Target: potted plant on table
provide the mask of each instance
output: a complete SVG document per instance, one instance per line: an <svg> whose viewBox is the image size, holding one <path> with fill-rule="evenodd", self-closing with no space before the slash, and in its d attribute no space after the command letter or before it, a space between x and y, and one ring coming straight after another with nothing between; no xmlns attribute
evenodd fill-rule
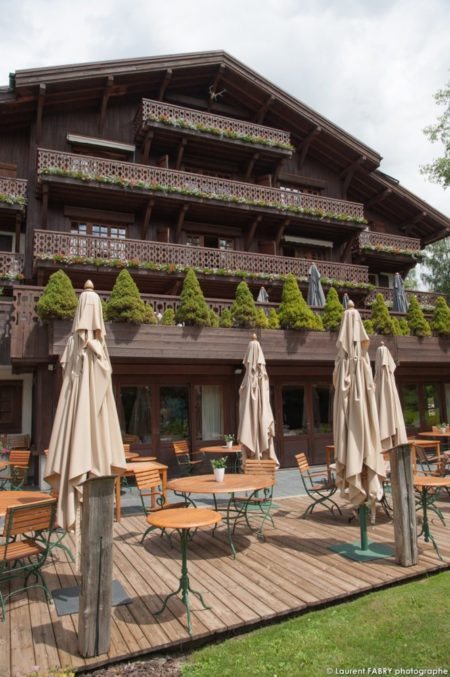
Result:
<svg viewBox="0 0 450 677"><path fill-rule="evenodd" d="M221 482L224 480L224 477L227 460L226 457L211 460L211 464L213 468L214 476L216 481Z"/></svg>
<svg viewBox="0 0 450 677"><path fill-rule="evenodd" d="M227 448L231 448L233 446L234 442L234 435L232 434L225 434L224 437L225 443Z"/></svg>

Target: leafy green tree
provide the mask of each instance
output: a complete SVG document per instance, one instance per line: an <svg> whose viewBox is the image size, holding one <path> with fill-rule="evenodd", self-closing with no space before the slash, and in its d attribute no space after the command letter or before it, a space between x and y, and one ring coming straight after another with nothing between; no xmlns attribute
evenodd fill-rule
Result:
<svg viewBox="0 0 450 677"><path fill-rule="evenodd" d="M219 316L218 315L213 309L209 309L209 326L214 327L216 328L220 326Z"/></svg>
<svg viewBox="0 0 450 677"><path fill-rule="evenodd" d="M171 308L167 308L164 312L161 321L161 325L170 326L176 325L175 324L175 311Z"/></svg>
<svg viewBox="0 0 450 677"><path fill-rule="evenodd" d="M431 163L421 167L421 172L427 176L430 181L441 185L445 188L450 185L450 80L444 88L437 91L434 97L437 104L444 107L442 115L438 116L436 124L431 125L424 129L424 133L432 143L439 142L442 144L444 151L443 156L438 158Z"/></svg>
<svg viewBox="0 0 450 677"><path fill-rule="evenodd" d="M269 326L268 318L264 312L263 308L258 308L257 311L256 323L256 327L267 329Z"/></svg>
<svg viewBox="0 0 450 677"><path fill-rule="evenodd" d="M378 293L371 307L371 317L374 330L377 334L390 335L394 334L394 325L382 293Z"/></svg>
<svg viewBox="0 0 450 677"><path fill-rule="evenodd" d="M419 288L419 284L418 271L414 268L412 268L408 273L404 281L404 288L407 289L412 290L416 290Z"/></svg>
<svg viewBox="0 0 450 677"><path fill-rule="evenodd" d="M146 324L150 324L154 325L158 323L158 321L152 305L148 303L145 303L143 324L144 323Z"/></svg>
<svg viewBox="0 0 450 677"><path fill-rule="evenodd" d="M106 317L109 321L126 322L137 324L141 324L145 322L149 316L149 312L146 308L146 304L141 297L137 286L128 270L124 269L118 274L106 307Z"/></svg>
<svg viewBox="0 0 450 677"><path fill-rule="evenodd" d="M243 281L237 286L235 299L231 307L231 314L233 321L233 325L237 327L250 328L256 327L257 313L255 302L247 283Z"/></svg>
<svg viewBox="0 0 450 677"><path fill-rule="evenodd" d="M74 290L71 280L63 270L59 270L51 275L36 306L38 316L42 319L70 319L74 317L78 302L77 296Z"/></svg>
<svg viewBox="0 0 450 677"><path fill-rule="evenodd" d="M233 318L232 320L231 310L228 308L224 308L221 313L219 323L220 327L225 328L231 328L233 325Z"/></svg>
<svg viewBox="0 0 450 677"><path fill-rule="evenodd" d="M432 330L439 336L450 336L450 308L449 308L446 300L442 297L437 297L430 326Z"/></svg>
<svg viewBox="0 0 450 677"><path fill-rule="evenodd" d="M424 315L417 298L415 295L411 295L409 301L409 306L407 315L407 319L411 335L422 337L427 336L431 336L431 329L429 324Z"/></svg>
<svg viewBox="0 0 450 677"><path fill-rule="evenodd" d="M277 311L276 312L275 308L270 308L268 318L268 328L271 329L275 330L280 328L280 323Z"/></svg>
<svg viewBox="0 0 450 677"><path fill-rule="evenodd" d="M399 335L405 336L409 336L410 334L410 330L408 322L405 318L401 318L398 322L400 328L401 334Z"/></svg>
<svg viewBox="0 0 450 677"><path fill-rule="evenodd" d="M180 303L176 315L176 323L183 323L187 326L210 326L210 312L195 272L192 268L189 268L186 273L180 297Z"/></svg>
<svg viewBox="0 0 450 677"><path fill-rule="evenodd" d="M446 238L424 248L424 257L423 262L424 268L421 275L422 281L434 290L442 293L446 295L450 295L450 238Z"/></svg>
<svg viewBox="0 0 450 677"><path fill-rule="evenodd" d="M321 323L306 302L298 286L297 280L293 274L289 273L284 283L282 293L282 301L278 313L280 322L280 326L284 329L302 329L319 330Z"/></svg>
<svg viewBox="0 0 450 677"><path fill-rule="evenodd" d="M362 321L368 335L373 335L376 333L374 328L372 320L368 319L366 319Z"/></svg>
<svg viewBox="0 0 450 677"><path fill-rule="evenodd" d="M334 287L330 287L329 291L328 291L322 317L323 327L329 331L338 331L340 327L341 319L344 311L344 307L339 300L338 293Z"/></svg>

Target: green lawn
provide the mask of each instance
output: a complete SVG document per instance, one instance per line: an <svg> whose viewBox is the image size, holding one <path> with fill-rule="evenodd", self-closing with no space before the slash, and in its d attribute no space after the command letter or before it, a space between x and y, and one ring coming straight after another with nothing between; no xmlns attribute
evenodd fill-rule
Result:
<svg viewBox="0 0 450 677"><path fill-rule="evenodd" d="M414 668L409 674L420 675L419 669L435 668L448 669L450 665L450 572L443 573L414 582L370 594L353 601L333 607L310 612L300 617L204 648L191 654L183 668L183 677L256 677L275 676L316 677L328 675L350 674L349 669L366 669L352 674L382 674L367 670L377 668L392 668L391 675L401 675L400 669Z"/></svg>

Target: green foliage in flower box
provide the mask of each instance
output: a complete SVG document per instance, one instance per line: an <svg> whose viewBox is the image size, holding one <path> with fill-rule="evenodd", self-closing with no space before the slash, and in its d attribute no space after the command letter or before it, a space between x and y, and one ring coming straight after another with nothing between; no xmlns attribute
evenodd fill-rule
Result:
<svg viewBox="0 0 450 677"><path fill-rule="evenodd" d="M415 295L411 295L409 299L409 306L407 314L408 325L410 329L411 335L420 337L431 336L431 329L429 324L424 315L417 298Z"/></svg>
<svg viewBox="0 0 450 677"><path fill-rule="evenodd" d="M371 317L373 326L375 333L385 335L393 335L395 328L384 298L382 294L378 293L371 306Z"/></svg>
<svg viewBox="0 0 450 677"><path fill-rule="evenodd" d="M331 287L328 291L322 317L324 329L330 331L338 331L340 327L341 319L345 308L339 300L338 294L335 288Z"/></svg>
<svg viewBox="0 0 450 677"><path fill-rule="evenodd" d="M439 336L450 336L450 309L444 297L438 297L436 300L432 318L430 325L433 332Z"/></svg>
<svg viewBox="0 0 450 677"><path fill-rule="evenodd" d="M73 287L71 280L63 270L59 270L52 274L49 279L37 304L36 309L38 316L42 319L73 319L78 303L77 296Z"/></svg>
<svg viewBox="0 0 450 677"><path fill-rule="evenodd" d="M182 323L187 326L210 326L210 312L195 272L192 268L189 268L184 279L183 286L180 296L180 303L176 315L176 323Z"/></svg>
<svg viewBox="0 0 450 677"><path fill-rule="evenodd" d="M233 322L233 326L244 328L253 328L256 326L257 316L257 312L254 299L246 282L240 282L236 290L235 299L231 307L231 314Z"/></svg>
<svg viewBox="0 0 450 677"><path fill-rule="evenodd" d="M141 297L138 288L128 270L122 270L117 277L106 307L106 319L110 321L135 323L133 324L151 323L154 315L153 310L149 311L147 306Z"/></svg>

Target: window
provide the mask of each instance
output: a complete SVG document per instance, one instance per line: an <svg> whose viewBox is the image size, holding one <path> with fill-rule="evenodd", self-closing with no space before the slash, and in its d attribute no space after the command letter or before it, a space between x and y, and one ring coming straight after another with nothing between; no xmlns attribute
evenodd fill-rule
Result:
<svg viewBox="0 0 450 677"><path fill-rule="evenodd" d="M411 427L420 427L420 418L419 403L418 388L416 385L408 384L404 384L401 388L402 401L404 418L406 426Z"/></svg>
<svg viewBox="0 0 450 677"><path fill-rule="evenodd" d="M196 437L200 440L217 440L223 438L223 394L222 387L218 385L200 385L195 387L195 391L196 405L195 409L196 413Z"/></svg>
<svg viewBox="0 0 450 677"><path fill-rule="evenodd" d="M99 237L110 237L114 239L126 239L127 233L127 228L123 226L114 226L110 225L86 222L71 222L71 233L76 234L91 235Z"/></svg>
<svg viewBox="0 0 450 677"><path fill-rule="evenodd" d="M294 193L299 193L315 195L322 195L322 189L318 187L305 185L298 185L292 186L294 185L285 184L287 185L280 185L280 190L287 192Z"/></svg>
<svg viewBox="0 0 450 677"><path fill-rule="evenodd" d="M425 384L424 387L425 417L425 424L428 426L438 425L441 421L440 412L440 391L439 384L433 383L435 384Z"/></svg>
<svg viewBox="0 0 450 677"><path fill-rule="evenodd" d="M124 242L118 242L118 240L125 240L127 235L127 230L126 226L111 225L84 221L71 221L71 234L79 236L91 236L104 239L105 242L93 241L78 237L71 238L70 250L70 254L74 256L91 256L110 259L122 259L126 258L126 246Z"/></svg>
<svg viewBox="0 0 450 677"><path fill-rule="evenodd" d="M169 441L188 438L189 434L188 411L188 387L173 386L175 387L161 387L160 392L160 437L161 441Z"/></svg>
<svg viewBox="0 0 450 677"><path fill-rule="evenodd" d="M136 436L140 443L151 443L152 435L151 412L151 391L149 387L143 386L128 386L120 388L120 407L121 429L124 434Z"/></svg>
<svg viewBox="0 0 450 677"><path fill-rule="evenodd" d="M14 236L8 234L0 233L0 251L5 252L12 252L13 250Z"/></svg>
<svg viewBox="0 0 450 677"><path fill-rule="evenodd" d="M305 434L306 429L305 395L303 386L283 386L282 391L283 429L284 436L291 436Z"/></svg>
<svg viewBox="0 0 450 677"><path fill-rule="evenodd" d="M324 433L332 433L333 407L333 392L331 387L323 386L312 386L312 398L314 422L314 428L315 432Z"/></svg>
<svg viewBox="0 0 450 677"><path fill-rule="evenodd" d="M0 381L0 434L17 433L22 433L22 380L15 381Z"/></svg>
<svg viewBox="0 0 450 677"><path fill-rule="evenodd" d="M189 234L189 232L186 236L186 243L188 246L192 246L214 248L224 250L234 250L234 240L232 239L214 235Z"/></svg>

